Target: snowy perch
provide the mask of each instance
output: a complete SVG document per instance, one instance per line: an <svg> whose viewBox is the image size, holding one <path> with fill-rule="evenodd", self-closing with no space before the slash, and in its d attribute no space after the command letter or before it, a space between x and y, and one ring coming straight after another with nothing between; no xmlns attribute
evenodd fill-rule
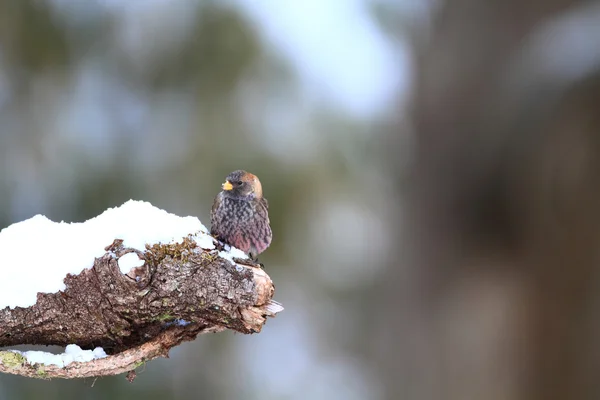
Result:
<svg viewBox="0 0 600 400"><path fill-rule="evenodd" d="M169 349L202 333L222 331L228 329L243 333L259 333L267 316L273 316L284 308L272 300L274 285L268 275L237 249L224 249L210 236L197 218L174 216L143 202L129 201L119 208L109 209L99 216L84 223L55 223L40 215L0 231L0 251L2 255L0 286L0 347L24 344L68 346L66 354L56 355L34 351L22 353L9 350L0 351L0 372L46 378L71 378L112 375L129 372L128 378L133 379L135 367L155 358L168 355Z"/></svg>

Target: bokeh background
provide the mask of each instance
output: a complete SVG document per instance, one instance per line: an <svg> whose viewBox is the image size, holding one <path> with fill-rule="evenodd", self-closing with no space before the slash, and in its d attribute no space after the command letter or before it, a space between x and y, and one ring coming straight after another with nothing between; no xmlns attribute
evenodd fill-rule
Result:
<svg viewBox="0 0 600 400"><path fill-rule="evenodd" d="M257 335L247 336L225 333L202 336L171 351L171 358L148 362L131 385L122 376L78 381L39 381L0 375L0 399L474 399L600 399L599 299L597 267L600 245L600 7L594 1L438 0L306 0L301 2L252 0L0 0L0 228L41 213L56 221L84 221L133 197L179 215L195 215L208 225L210 207L224 177L233 169L246 169L260 176L269 203L275 243L261 258L276 285L276 298L287 308Z"/></svg>

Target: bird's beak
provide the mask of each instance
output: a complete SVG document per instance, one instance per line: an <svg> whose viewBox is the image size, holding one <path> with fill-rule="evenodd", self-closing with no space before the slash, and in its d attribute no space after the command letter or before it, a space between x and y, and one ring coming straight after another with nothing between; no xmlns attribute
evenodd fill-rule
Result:
<svg viewBox="0 0 600 400"><path fill-rule="evenodd" d="M226 182L222 184L222 189L227 191L232 190L233 186L228 180Z"/></svg>

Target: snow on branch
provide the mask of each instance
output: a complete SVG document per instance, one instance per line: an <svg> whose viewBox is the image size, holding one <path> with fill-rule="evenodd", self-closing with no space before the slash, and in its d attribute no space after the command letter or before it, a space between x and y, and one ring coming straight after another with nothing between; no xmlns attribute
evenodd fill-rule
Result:
<svg viewBox="0 0 600 400"><path fill-rule="evenodd" d="M112 375L128 372L128 379L133 379L136 367L155 358L168 355L168 350L184 341L194 340L199 333L218 332L228 329L243 333L258 333L268 317L282 311L283 307L273 300L274 286L269 276L243 253L234 248L225 247L213 239L197 218L174 216L143 202L129 201L119 208L109 209L99 216L83 223L55 223L40 215L0 231L0 347L19 345L56 345L67 346L65 354L55 355L37 351L21 352L10 350L0 351L0 372L43 378L71 378Z"/></svg>

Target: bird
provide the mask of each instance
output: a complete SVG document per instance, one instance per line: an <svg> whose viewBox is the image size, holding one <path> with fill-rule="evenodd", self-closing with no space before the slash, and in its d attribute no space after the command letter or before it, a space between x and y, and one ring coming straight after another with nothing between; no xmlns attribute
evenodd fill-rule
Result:
<svg viewBox="0 0 600 400"><path fill-rule="evenodd" d="M243 170L237 170L230 173L222 185L222 189L217 195L214 200L211 212L211 234L220 241L235 247L247 254L252 260L257 261L257 256L270 246L272 239L272 232L268 212L268 201L263 197L262 186L257 176Z"/></svg>

